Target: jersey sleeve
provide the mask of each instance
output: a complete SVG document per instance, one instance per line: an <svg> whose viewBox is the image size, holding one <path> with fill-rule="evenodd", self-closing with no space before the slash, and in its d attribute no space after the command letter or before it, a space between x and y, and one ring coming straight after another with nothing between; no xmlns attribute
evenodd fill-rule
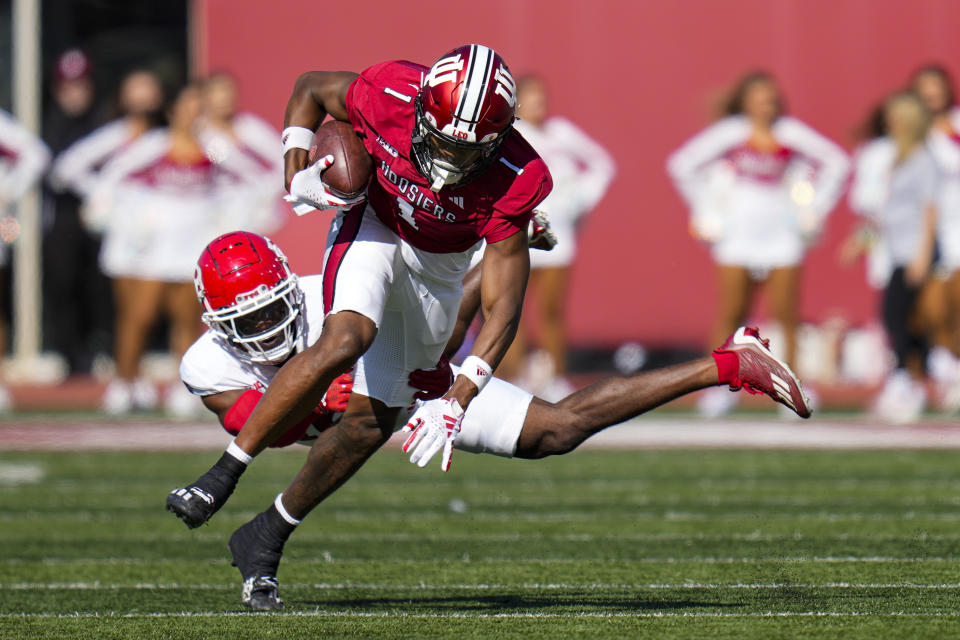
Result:
<svg viewBox="0 0 960 640"><path fill-rule="evenodd" d="M522 167L517 167L509 162L508 158L502 157L497 161L506 166L510 171L514 171L517 175L508 191L495 205L495 214L484 227L481 236L489 243L499 242L526 228L533 215L533 211L551 192L553 185L551 175L544 162L539 156L535 156Z"/></svg>
<svg viewBox="0 0 960 640"><path fill-rule="evenodd" d="M422 76L422 67L411 62L403 61L386 61L372 66L363 71L349 86L345 99L345 105L350 122L368 147L377 143L369 136L365 136L368 129L372 129L369 123L388 122L396 117L395 108L398 103L412 105L418 91L409 80L418 79ZM389 96L390 102L381 99L384 95Z"/></svg>
<svg viewBox="0 0 960 640"><path fill-rule="evenodd" d="M191 393L200 396L207 396L231 390L255 388L257 382L256 378L245 371L239 361L227 351L226 347L219 343L212 331L207 330L187 351L182 358L179 371L181 379Z"/></svg>

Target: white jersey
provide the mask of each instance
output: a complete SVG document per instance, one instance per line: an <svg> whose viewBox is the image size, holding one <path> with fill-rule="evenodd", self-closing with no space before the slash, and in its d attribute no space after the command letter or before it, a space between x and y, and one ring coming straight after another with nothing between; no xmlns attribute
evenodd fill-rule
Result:
<svg viewBox="0 0 960 640"><path fill-rule="evenodd" d="M607 191L616 173L616 163L607 151L572 122L562 117L550 117L539 128L519 119L514 126L541 157L550 171L554 186L551 192L537 208L546 212L551 223L551 229L558 238L558 245L549 252L531 252L531 264L532 268L570 265L575 253L575 227L578 221L596 207Z"/></svg>
<svg viewBox="0 0 960 640"><path fill-rule="evenodd" d="M460 434L455 443L456 449L476 453L486 452L508 457L514 454L532 396L528 393L495 377L468 407ZM180 378L192 393L203 396L234 390L265 390L279 370L279 366L251 363L242 353L210 329L187 350L181 361ZM305 276L299 282L304 298L301 312L300 339L296 346L297 353L315 343L322 329L323 316L323 276ZM404 425L409 415L401 411L396 428Z"/></svg>
<svg viewBox="0 0 960 640"><path fill-rule="evenodd" d="M50 152L43 142L8 113L0 109L0 213L21 198L27 190L37 183L50 162ZM0 266L6 262L6 243L0 240Z"/></svg>
<svg viewBox="0 0 960 640"><path fill-rule="evenodd" d="M233 227L230 220L220 217L218 190L225 172L242 179L245 165L228 156L217 163L208 156L203 156L190 163L177 162L170 157L171 139L167 129L156 129L139 137L110 159L98 175L86 208L89 222L105 231L100 260L103 271L110 276L174 282L188 282L192 280L196 259L209 241Z"/></svg>
<svg viewBox="0 0 960 640"><path fill-rule="evenodd" d="M801 262L805 249L805 227L819 228L840 197L849 168L848 156L839 146L795 118L782 116L773 124L772 133L780 148L773 151L761 151L748 145L753 128L746 116L729 116L712 125L691 139L669 157L667 167L677 189L689 205L695 227L708 230L717 263L760 269L793 266Z"/></svg>

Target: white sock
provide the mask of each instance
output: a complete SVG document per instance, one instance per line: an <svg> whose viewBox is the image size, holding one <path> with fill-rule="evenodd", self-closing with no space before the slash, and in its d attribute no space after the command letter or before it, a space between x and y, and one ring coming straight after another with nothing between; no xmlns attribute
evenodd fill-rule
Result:
<svg viewBox="0 0 960 640"><path fill-rule="evenodd" d="M282 493L277 495L274 503L275 507L284 520L288 523L294 526L300 525L301 521L292 517L285 508L282 503Z"/></svg>
<svg viewBox="0 0 960 640"><path fill-rule="evenodd" d="M226 453L230 455L245 465L249 465L255 458L244 451L233 441L231 441L226 449Z"/></svg>

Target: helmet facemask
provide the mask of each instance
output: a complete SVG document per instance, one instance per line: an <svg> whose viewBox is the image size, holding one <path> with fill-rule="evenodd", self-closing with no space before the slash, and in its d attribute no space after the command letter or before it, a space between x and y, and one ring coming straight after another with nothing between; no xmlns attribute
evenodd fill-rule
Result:
<svg viewBox="0 0 960 640"><path fill-rule="evenodd" d="M462 186L477 176L489 165L508 133L509 129L489 141L469 142L455 138L438 130L431 114L424 112L421 96L419 94L415 101L415 123L411 147L413 159L420 173L431 181L431 190L437 193L443 186L455 185Z"/></svg>
<svg viewBox="0 0 960 640"><path fill-rule="evenodd" d="M262 285L247 293L236 296L236 303L214 311L204 299L204 305L207 309L202 316L203 321L232 345L241 349L247 359L254 363L277 365L288 359L295 349L302 330L302 295L296 275L291 273L274 288Z"/></svg>

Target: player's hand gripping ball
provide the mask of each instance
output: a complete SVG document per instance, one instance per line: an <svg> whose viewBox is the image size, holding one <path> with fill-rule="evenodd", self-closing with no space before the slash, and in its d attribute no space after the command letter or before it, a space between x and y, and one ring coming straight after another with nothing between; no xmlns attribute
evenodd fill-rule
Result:
<svg viewBox="0 0 960 640"><path fill-rule="evenodd" d="M344 210L352 208L365 200L365 191L373 172L373 161L350 124L334 120L326 123L318 129L308 156L309 166L295 174L290 183L290 195L284 198L294 205L294 210L299 216L314 210Z"/></svg>

